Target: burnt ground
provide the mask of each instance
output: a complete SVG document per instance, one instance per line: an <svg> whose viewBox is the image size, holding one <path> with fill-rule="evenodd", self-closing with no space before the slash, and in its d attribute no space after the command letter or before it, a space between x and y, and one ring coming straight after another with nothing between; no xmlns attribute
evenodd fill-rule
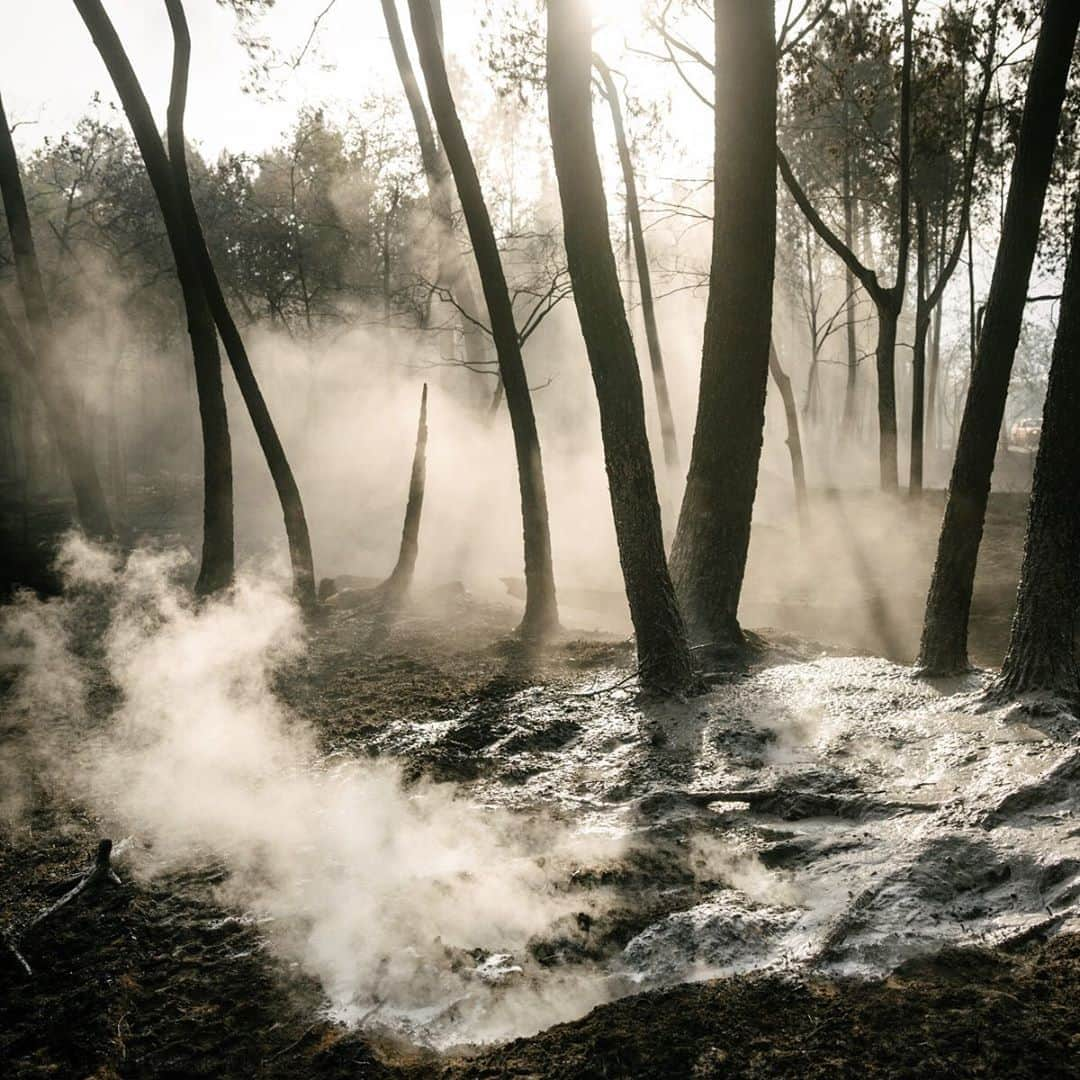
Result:
<svg viewBox="0 0 1080 1080"><path fill-rule="evenodd" d="M212 863L138 884L127 882L75 902L41 924L19 945L35 972L29 978L7 950L0 948L0 1073L18 1077L254 1076L377 1077L959 1076L1080 1077L1080 940L1070 936L1014 943L1008 950L954 949L905 966L886 979L863 981L747 976L676 987L617 1000L576 1021L494 1048L463 1048L444 1057L343 1029L319 1018L320 988L273 956L256 926L219 905L215 892L227 869ZM352 613L333 613L313 634L310 658L282 676L280 694L319 729L327 749L366 752L365 734L392 720L469 710L479 729L475 748L463 743L409 767L444 778L466 779L483 769L483 728L507 723L506 700L524 685L578 680L592 669L631 668L627 645L605 638L567 639L536 659L511 639L513 609L472 603L452 590L426 611L407 614L388 641L372 641L369 623ZM63 893L87 866L104 827L59 791L38 785L30 791L28 811L14 830L0 836L0 926L17 928ZM1019 503L1001 514L989 564L1015 568L1023 520ZM1005 571L982 593L993 623L982 640L994 642L1016 586ZM0 708L0 749L17 748L20 733ZM975 637L985 630L976 612Z"/></svg>

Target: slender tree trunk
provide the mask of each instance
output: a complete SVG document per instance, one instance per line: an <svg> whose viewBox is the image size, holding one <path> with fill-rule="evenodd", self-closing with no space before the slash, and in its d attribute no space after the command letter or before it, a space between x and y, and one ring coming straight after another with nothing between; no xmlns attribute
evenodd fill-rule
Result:
<svg viewBox="0 0 1080 1080"><path fill-rule="evenodd" d="M787 443L791 464L796 505L800 520L804 520L807 508L807 490L804 461L799 426L798 411L791 385L791 381L780 364L774 344L770 342L769 357L769 371L781 395L785 413L787 430Z"/></svg>
<svg viewBox="0 0 1080 1080"><path fill-rule="evenodd" d="M183 122L190 57L190 39L181 0L165 0L173 30L175 51L172 88L169 102L167 140L174 182L194 258L210 309L273 480L282 510L292 565L294 593L302 607L311 611L316 605L315 580L311 542L300 492L283 446L247 354L245 346L222 290L193 200L187 166Z"/></svg>
<svg viewBox="0 0 1080 1080"><path fill-rule="evenodd" d="M1019 337L1031 268L1034 259L1068 73L1080 19L1080 6L1070 0L1047 0L1028 84L997 258L963 415L947 502L927 604L920 653L920 665L928 674L952 674L968 668L967 641L969 613L998 437L1002 424L1014 353Z"/></svg>
<svg viewBox="0 0 1080 1080"><path fill-rule="evenodd" d="M632 240L641 297L642 312L658 411L665 465L672 473L679 469L679 452L664 363L656 318L654 300L633 164L630 154L617 89L610 70L603 60L594 53L592 62L602 80L610 108L626 193L626 209L629 228Z"/></svg>
<svg viewBox="0 0 1080 1080"><path fill-rule="evenodd" d="M112 538L112 527L106 501L90 447L87 443L70 382L62 367L55 343L55 335L36 252L16 154L3 105L0 99L0 187L10 236L16 276L30 332L29 350L13 349L31 378L43 402L51 431L71 483L79 522L88 535L102 539Z"/></svg>
<svg viewBox="0 0 1080 1080"><path fill-rule="evenodd" d="M912 390L909 475L909 493L916 496L923 491L926 380L927 340L930 323L926 292L927 278L927 217L925 207L921 202L917 205L916 280L916 308L912 371Z"/></svg>
<svg viewBox="0 0 1080 1080"><path fill-rule="evenodd" d="M1080 670L1077 663L1075 633L1080 600L1080 500L1076 486L1080 470L1080 318L1080 200L1074 214L1069 261L1065 277L1043 415L1042 433L1036 456L1023 563L1009 647L996 689L1011 696L1034 691L1051 691L1074 699L1080 696Z"/></svg>
<svg viewBox="0 0 1080 1080"><path fill-rule="evenodd" d="M203 551L196 592L207 595L231 584L234 572L233 480L231 447L216 328L201 278L195 251L196 243L186 219L167 154L143 92L121 42L100 0L74 0L112 79L138 145L165 224L183 296L193 354L203 445L204 486Z"/></svg>
<svg viewBox="0 0 1080 1080"><path fill-rule="evenodd" d="M417 135L432 211L439 233L437 240L438 263L436 275L438 285L449 290L465 313L460 321L466 362L473 370L482 371L487 363L488 355L483 331L469 320L481 318L481 305L475 293L472 277L458 247L454 236L452 175L449 163L435 136L417 79L414 72L397 12L396 0L382 0L382 10L398 72ZM440 5L432 5L440 51L442 38Z"/></svg>
<svg viewBox="0 0 1080 1080"><path fill-rule="evenodd" d="M549 0L547 30L547 87L550 129L563 218L568 267L599 405L604 452L621 566L636 637L641 684L661 692L681 692L696 685L690 653L665 558L660 509L646 430L641 380L621 294L593 128L590 71L591 28L589 12L575 0Z"/></svg>
<svg viewBox="0 0 1080 1080"><path fill-rule="evenodd" d="M772 138L776 124L776 67L773 5L729 0L715 0L715 122L713 242L697 417L686 488L672 551L672 573L693 638L726 646L744 645L737 614L747 554L763 432L766 383L768 379L775 249L776 191L776 150Z"/></svg>
<svg viewBox="0 0 1080 1080"><path fill-rule="evenodd" d="M521 630L526 637L543 638L557 630L558 616L552 560L547 501L538 433L510 297L498 248L474 163L451 93L430 0L409 0L414 35L436 125L456 186L472 244L488 309L502 381L513 432L521 493L525 551L526 607Z"/></svg>
<svg viewBox="0 0 1080 1080"><path fill-rule="evenodd" d="M391 609L398 607L412 584L419 548L419 531L426 483L426 451L428 435L427 420L427 402L428 388L425 382L422 391L418 426L399 555L393 571L383 586L385 606Z"/></svg>
<svg viewBox="0 0 1080 1080"><path fill-rule="evenodd" d="M845 330L847 362L845 392L842 420L842 431L845 437L851 438L855 433L856 415L858 362L855 316L856 312L855 278L850 268L845 266L846 308L845 312L846 324ZM842 179L843 183L844 225L843 241L849 249L853 249L854 239L854 202L851 186L851 171L850 148L848 144L848 105L845 97L844 111L845 139Z"/></svg>

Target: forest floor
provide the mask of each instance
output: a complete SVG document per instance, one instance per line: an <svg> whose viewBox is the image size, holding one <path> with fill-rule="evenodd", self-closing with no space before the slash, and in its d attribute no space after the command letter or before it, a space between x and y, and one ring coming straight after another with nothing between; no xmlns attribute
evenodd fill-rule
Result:
<svg viewBox="0 0 1080 1080"><path fill-rule="evenodd" d="M139 867L138 841L114 861L124 884L62 909L19 943L33 977L0 945L0 1061L5 1076L618 1077L721 1076L1080 1076L1080 940L1065 917L1080 893L1076 729L1067 715L986 715L939 701L978 688L978 680L931 688L885 660L844 660L877 621L853 620L825 646L807 643L798 624L765 633L772 646L751 672L721 678L702 702L655 708L632 693L632 652L625 640L603 633L568 634L539 657L512 640L514 606L475 600L457 587L426 591L385 640L376 639L364 607L335 611L312 631L304 657L281 666L273 690L295 716L309 724L328 760L400 760L408 783L424 777L455 783L476 805L522 811L543 804L597 836L619 832L626 847L615 862L596 856L560 883L588 915L536 938L490 998L496 1007L524 981L582 972L554 1009L574 1018L523 1038L469 1046L470 1018L461 1003L430 1011L411 1037L406 1012L361 1027L338 1022L349 1014L304 963L277 948L258 912L234 907L223 890L232 868L215 855L150 875ZM0 844L0 927L21 927L85 871L98 839L118 826L60 783L31 783ZM993 656L1011 605L1022 525L1021 501L1003 497L988 523L989 566L973 626L977 655ZM20 775L27 721L0 701L0 782ZM115 703L115 688L103 683L91 690L91 711L103 725ZM0 670L0 693L11 693L20 665ZM477 971L496 958L479 951L464 963ZM821 898L850 893L839 907Z"/></svg>

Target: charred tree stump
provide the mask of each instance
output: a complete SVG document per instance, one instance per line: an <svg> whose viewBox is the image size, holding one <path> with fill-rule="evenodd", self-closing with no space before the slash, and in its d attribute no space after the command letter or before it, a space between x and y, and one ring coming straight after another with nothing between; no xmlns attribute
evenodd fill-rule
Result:
<svg viewBox="0 0 1080 1080"><path fill-rule="evenodd" d="M428 388L425 382L422 392L417 434L401 541L397 562L390 576L381 587L384 612L394 612L399 608L412 583L418 552L418 541L426 478L426 452L428 435L427 420L427 402Z"/></svg>

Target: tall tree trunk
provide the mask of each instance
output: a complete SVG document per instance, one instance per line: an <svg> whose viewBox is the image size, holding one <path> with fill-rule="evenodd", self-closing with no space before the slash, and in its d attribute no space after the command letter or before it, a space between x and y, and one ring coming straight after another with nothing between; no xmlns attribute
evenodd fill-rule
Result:
<svg viewBox="0 0 1080 1080"><path fill-rule="evenodd" d="M788 447L791 464L796 505L800 520L804 520L807 507L807 490L797 408L790 378L780 365L774 344L770 342L769 357L769 371L781 395L785 413L787 432L786 443Z"/></svg>
<svg viewBox="0 0 1080 1080"><path fill-rule="evenodd" d="M996 689L1011 696L1033 691L1049 691L1073 698L1080 697L1080 670L1077 665L1075 633L1080 602L1080 498L1076 489L1080 472L1080 322L1080 200L1074 214L1069 260L1065 278L1043 414L1042 434L1036 456L1023 563L1009 647Z"/></svg>
<svg viewBox="0 0 1080 1080"><path fill-rule="evenodd" d="M621 294L593 128L591 96L591 15L577 0L549 0L547 30L547 85L549 120L563 220L568 267L599 405L602 438L620 561L636 637L641 684L660 692L681 692L696 685L690 653L665 558L660 508L646 430L641 379Z"/></svg>
<svg viewBox="0 0 1080 1080"><path fill-rule="evenodd" d="M192 347L203 444L204 488L203 543L201 564L195 591L207 595L232 583L235 557L234 542L232 455L217 333L195 255L196 242L186 218L167 154L143 92L121 42L100 0L74 0L112 79L138 145L164 221L183 297Z"/></svg>
<svg viewBox="0 0 1080 1080"><path fill-rule="evenodd" d="M855 317L856 313L855 278L850 268L845 265L845 286L846 290L845 313L846 361L847 359L845 391L842 419L842 431L845 437L850 438L855 434L856 414L858 361ZM845 95L844 113L845 143L842 176L843 187L844 227L843 240L848 249L853 249L854 239L854 200L852 190L850 150L848 142L848 103Z"/></svg>
<svg viewBox="0 0 1080 1080"><path fill-rule="evenodd" d="M982 330L965 404L944 518L926 608L919 663L928 674L952 674L966 669L968 624L976 565L984 524L998 437L1002 424L1014 354L1019 337L1030 273L1036 249L1066 83L1080 18L1080 6L1070 0L1047 0L1026 94L1000 241Z"/></svg>
<svg viewBox="0 0 1080 1080"><path fill-rule="evenodd" d="M71 483L79 522L88 535L101 539L112 538L112 526L103 490L79 416L74 394L57 352L54 329L37 257L16 154L3 105L0 99L0 186L11 242L16 277L30 332L29 349L12 348L33 382L43 402L51 431Z"/></svg>
<svg viewBox="0 0 1080 1080"><path fill-rule="evenodd" d="M419 531L426 483L426 452L428 435L427 420L427 404L428 388L425 382L422 391L418 426L404 521L398 559L390 576L382 587L386 607L392 609L397 608L411 586L419 550Z"/></svg>
<svg viewBox="0 0 1080 1080"><path fill-rule="evenodd" d="M302 607L311 611L316 605L315 581L311 542L300 492L286 454L225 297L205 241L205 237L192 196L187 164L183 123L190 58L190 38L181 0L165 0L174 35L174 62L167 131L169 159L182 214L205 295L272 478L282 510L292 565L294 593Z"/></svg>
<svg viewBox="0 0 1080 1080"><path fill-rule="evenodd" d="M910 437L909 494L919 495L923 489L927 343L930 320L926 291L927 277L927 218L925 206L921 202L917 204L916 281L916 308L912 371L912 395Z"/></svg>
<svg viewBox="0 0 1080 1080"><path fill-rule="evenodd" d="M629 150L617 88L608 65L595 53L591 61L602 79L611 113L626 194L626 208L641 296L642 312L658 411L665 465L672 473L679 469L679 456L676 433L658 329L649 267L633 165Z"/></svg>
<svg viewBox="0 0 1080 1080"><path fill-rule="evenodd" d="M547 503L539 439L510 297L501 259L475 165L459 119L450 88L430 0L409 0L413 31L434 119L453 176L473 247L486 301L515 444L522 504L525 555L526 607L520 631L529 638L542 638L557 630L558 620Z"/></svg>
<svg viewBox="0 0 1080 1080"><path fill-rule="evenodd" d="M737 614L747 554L763 432L765 395L769 369L775 246L776 194L776 108L776 66L773 5L731 0L715 0L715 61L714 217L712 251L697 418L686 487L672 551L672 574L693 638L726 646L744 645Z"/></svg>
<svg viewBox="0 0 1080 1080"><path fill-rule="evenodd" d="M438 264L436 274L438 285L449 290L465 313L460 321L466 362L472 370L482 371L487 363L487 351L483 331L470 320L481 318L481 307L476 296L472 278L455 240L453 216L453 189L450 165L435 136L408 52L397 11L396 0L382 0L382 10L396 65L417 135L431 208L439 233L437 240ZM432 4L440 52L442 37L440 5Z"/></svg>

